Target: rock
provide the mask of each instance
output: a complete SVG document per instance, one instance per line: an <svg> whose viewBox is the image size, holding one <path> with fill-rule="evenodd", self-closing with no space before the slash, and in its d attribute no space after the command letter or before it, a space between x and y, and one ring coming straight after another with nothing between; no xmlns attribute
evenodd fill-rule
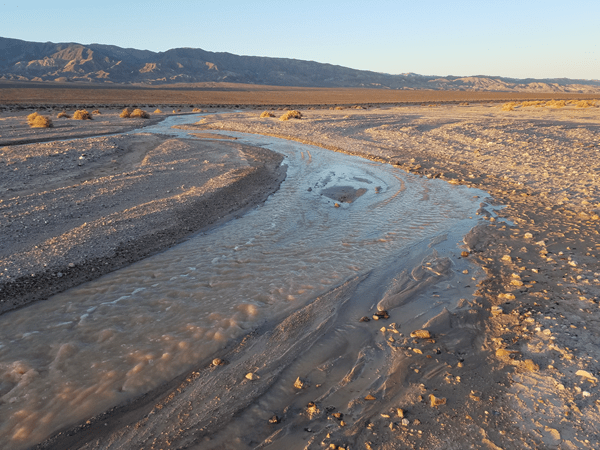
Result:
<svg viewBox="0 0 600 450"><path fill-rule="evenodd" d="M212 365L215 366L221 366L226 364L226 361L219 358L214 358L212 362Z"/></svg>
<svg viewBox="0 0 600 450"><path fill-rule="evenodd" d="M498 306L492 306L491 309L491 314L495 316L503 314L503 308L502 308Z"/></svg>
<svg viewBox="0 0 600 450"><path fill-rule="evenodd" d="M68 266L70 268L74 268L75 266L75 264L73 263L69 263Z"/></svg>
<svg viewBox="0 0 600 450"><path fill-rule="evenodd" d="M426 339L430 339L431 337L431 335L428 330L420 329L422 330L416 330L412 332L411 332L410 336L414 338Z"/></svg>
<svg viewBox="0 0 600 450"><path fill-rule="evenodd" d="M503 293L498 295L498 298L502 300L515 300L515 295L511 293Z"/></svg>
<svg viewBox="0 0 600 450"><path fill-rule="evenodd" d="M369 317L365 316L363 316L363 318L362 316L360 320L359 318L359 322L368 322L370 321Z"/></svg>
<svg viewBox="0 0 600 450"><path fill-rule="evenodd" d="M432 394L431 393L429 397L430 401L430 405L431 407L435 407L446 404L446 398L438 398L436 397Z"/></svg>
<svg viewBox="0 0 600 450"><path fill-rule="evenodd" d="M332 414L333 417L339 420L341 420L343 417L343 413L339 412L336 412Z"/></svg>
<svg viewBox="0 0 600 450"><path fill-rule="evenodd" d="M404 418L405 413L403 409L401 408L397 408L396 410L398 417L403 418Z"/></svg>
<svg viewBox="0 0 600 450"><path fill-rule="evenodd" d="M576 373L577 376L580 376L588 379L594 382L598 382L598 380L597 378L593 376L593 374L588 371L579 369Z"/></svg>
<svg viewBox="0 0 600 450"><path fill-rule="evenodd" d="M524 370L530 372L535 372L539 370L539 366L532 361L531 359L526 359L528 360L523 361L521 365Z"/></svg>
<svg viewBox="0 0 600 450"><path fill-rule="evenodd" d="M281 420L277 415L273 415L269 420L269 423L272 424L279 424Z"/></svg>
<svg viewBox="0 0 600 450"><path fill-rule="evenodd" d="M467 257L469 256L469 252L467 251L462 251L461 253L461 257Z"/></svg>
<svg viewBox="0 0 600 450"><path fill-rule="evenodd" d="M306 409L308 415L311 420L312 418L320 413L320 411L316 404L313 402L309 402Z"/></svg>
<svg viewBox="0 0 600 450"><path fill-rule="evenodd" d="M505 255L500 259L503 261L507 262L511 262L512 260L511 256L509 255Z"/></svg>
<svg viewBox="0 0 600 450"><path fill-rule="evenodd" d="M376 400L376 396L375 398L374 396L370 394L368 395L364 398L364 399L368 401L371 401Z"/></svg>
<svg viewBox="0 0 600 450"><path fill-rule="evenodd" d="M387 311L385 310L380 310L375 313L376 316L381 319L387 319L390 317Z"/></svg>
<svg viewBox="0 0 600 450"><path fill-rule="evenodd" d="M527 239L532 239L533 237L532 233L527 232L527 233L524 234L524 238Z"/></svg>
<svg viewBox="0 0 600 450"><path fill-rule="evenodd" d="M259 379L260 377L254 373L251 372L246 374L245 378L251 381L254 381Z"/></svg>
<svg viewBox="0 0 600 450"><path fill-rule="evenodd" d="M337 209L338 208L340 207L340 204L336 202L334 205Z"/></svg>
<svg viewBox="0 0 600 450"><path fill-rule="evenodd" d="M407 427L410 423L410 421L408 419L404 418L401 422L403 426Z"/></svg>
<svg viewBox="0 0 600 450"><path fill-rule="evenodd" d="M306 381L298 377L294 383L294 387L297 389L302 389L308 387Z"/></svg>
<svg viewBox="0 0 600 450"><path fill-rule="evenodd" d="M481 392L480 391L476 391L472 390L471 389L470 398L475 401L480 401L482 396Z"/></svg>

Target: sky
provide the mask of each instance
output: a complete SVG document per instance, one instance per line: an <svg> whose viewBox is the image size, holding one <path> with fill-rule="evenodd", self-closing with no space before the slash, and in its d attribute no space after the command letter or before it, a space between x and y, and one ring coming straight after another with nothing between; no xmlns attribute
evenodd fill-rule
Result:
<svg viewBox="0 0 600 450"><path fill-rule="evenodd" d="M58 42L97 43L157 51L180 47L201 48L208 51L246 55L291 58L334 64L352 68L394 74L410 72L426 75L454 76L487 75L520 78L555 78L600 79L600 1L471 0L352 1L302 0L298 1L178 0L28 1L0 1L0 36L38 42Z"/></svg>

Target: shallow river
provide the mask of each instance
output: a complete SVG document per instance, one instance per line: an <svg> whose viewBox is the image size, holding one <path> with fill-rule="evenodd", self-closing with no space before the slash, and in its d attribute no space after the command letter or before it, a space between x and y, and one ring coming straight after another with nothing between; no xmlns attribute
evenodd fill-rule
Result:
<svg viewBox="0 0 600 450"><path fill-rule="evenodd" d="M268 319L296 309L353 276L373 270L432 242L440 253L457 255L460 238L476 223L475 212L486 193L408 174L391 166L270 137L225 133L238 137L238 143L265 147L286 155L287 178L278 192L260 207L209 232L199 234L181 245L40 303L0 316L0 448L21 448L40 441L59 428L77 422L142 393L196 366L200 361L215 354L233 339L241 336ZM172 117L160 125L143 130L185 136L187 132L169 129L172 124L195 121L198 117ZM327 196L341 193L360 194L352 203L337 201Z"/></svg>

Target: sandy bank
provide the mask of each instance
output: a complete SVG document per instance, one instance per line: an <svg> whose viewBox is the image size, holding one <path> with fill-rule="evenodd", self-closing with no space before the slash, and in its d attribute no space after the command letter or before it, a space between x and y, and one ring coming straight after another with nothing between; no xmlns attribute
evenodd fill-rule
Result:
<svg viewBox="0 0 600 450"><path fill-rule="evenodd" d="M1 148L2 168L0 192L0 208L3 218L0 229L0 313L45 298L172 246L194 233L262 201L276 189L285 175L285 169L280 168L281 157L269 151L226 142L202 139L184 140L139 133L134 135L102 137L6 146ZM108 132L121 131L121 127L86 123L71 133L79 135L101 130ZM61 136L59 128L49 130L53 139ZM13 139L23 139L24 134L13 133ZM0 133L7 139L3 128ZM24 139L34 139L27 134Z"/></svg>

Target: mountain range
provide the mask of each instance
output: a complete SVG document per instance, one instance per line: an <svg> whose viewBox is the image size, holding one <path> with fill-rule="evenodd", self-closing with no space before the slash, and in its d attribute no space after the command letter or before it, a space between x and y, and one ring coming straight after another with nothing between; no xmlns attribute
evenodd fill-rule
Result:
<svg viewBox="0 0 600 450"><path fill-rule="evenodd" d="M213 52L191 48L179 48L157 52L100 44L56 43L40 43L0 37L0 80L16 81L105 83L143 85L160 85L222 82L277 86L320 87L352 87L390 89L413 89L527 92L565 92L600 93L600 80L546 79L519 79L490 76L428 76L409 73L396 75L353 69L335 65L293 59L235 55L230 53Z"/></svg>

